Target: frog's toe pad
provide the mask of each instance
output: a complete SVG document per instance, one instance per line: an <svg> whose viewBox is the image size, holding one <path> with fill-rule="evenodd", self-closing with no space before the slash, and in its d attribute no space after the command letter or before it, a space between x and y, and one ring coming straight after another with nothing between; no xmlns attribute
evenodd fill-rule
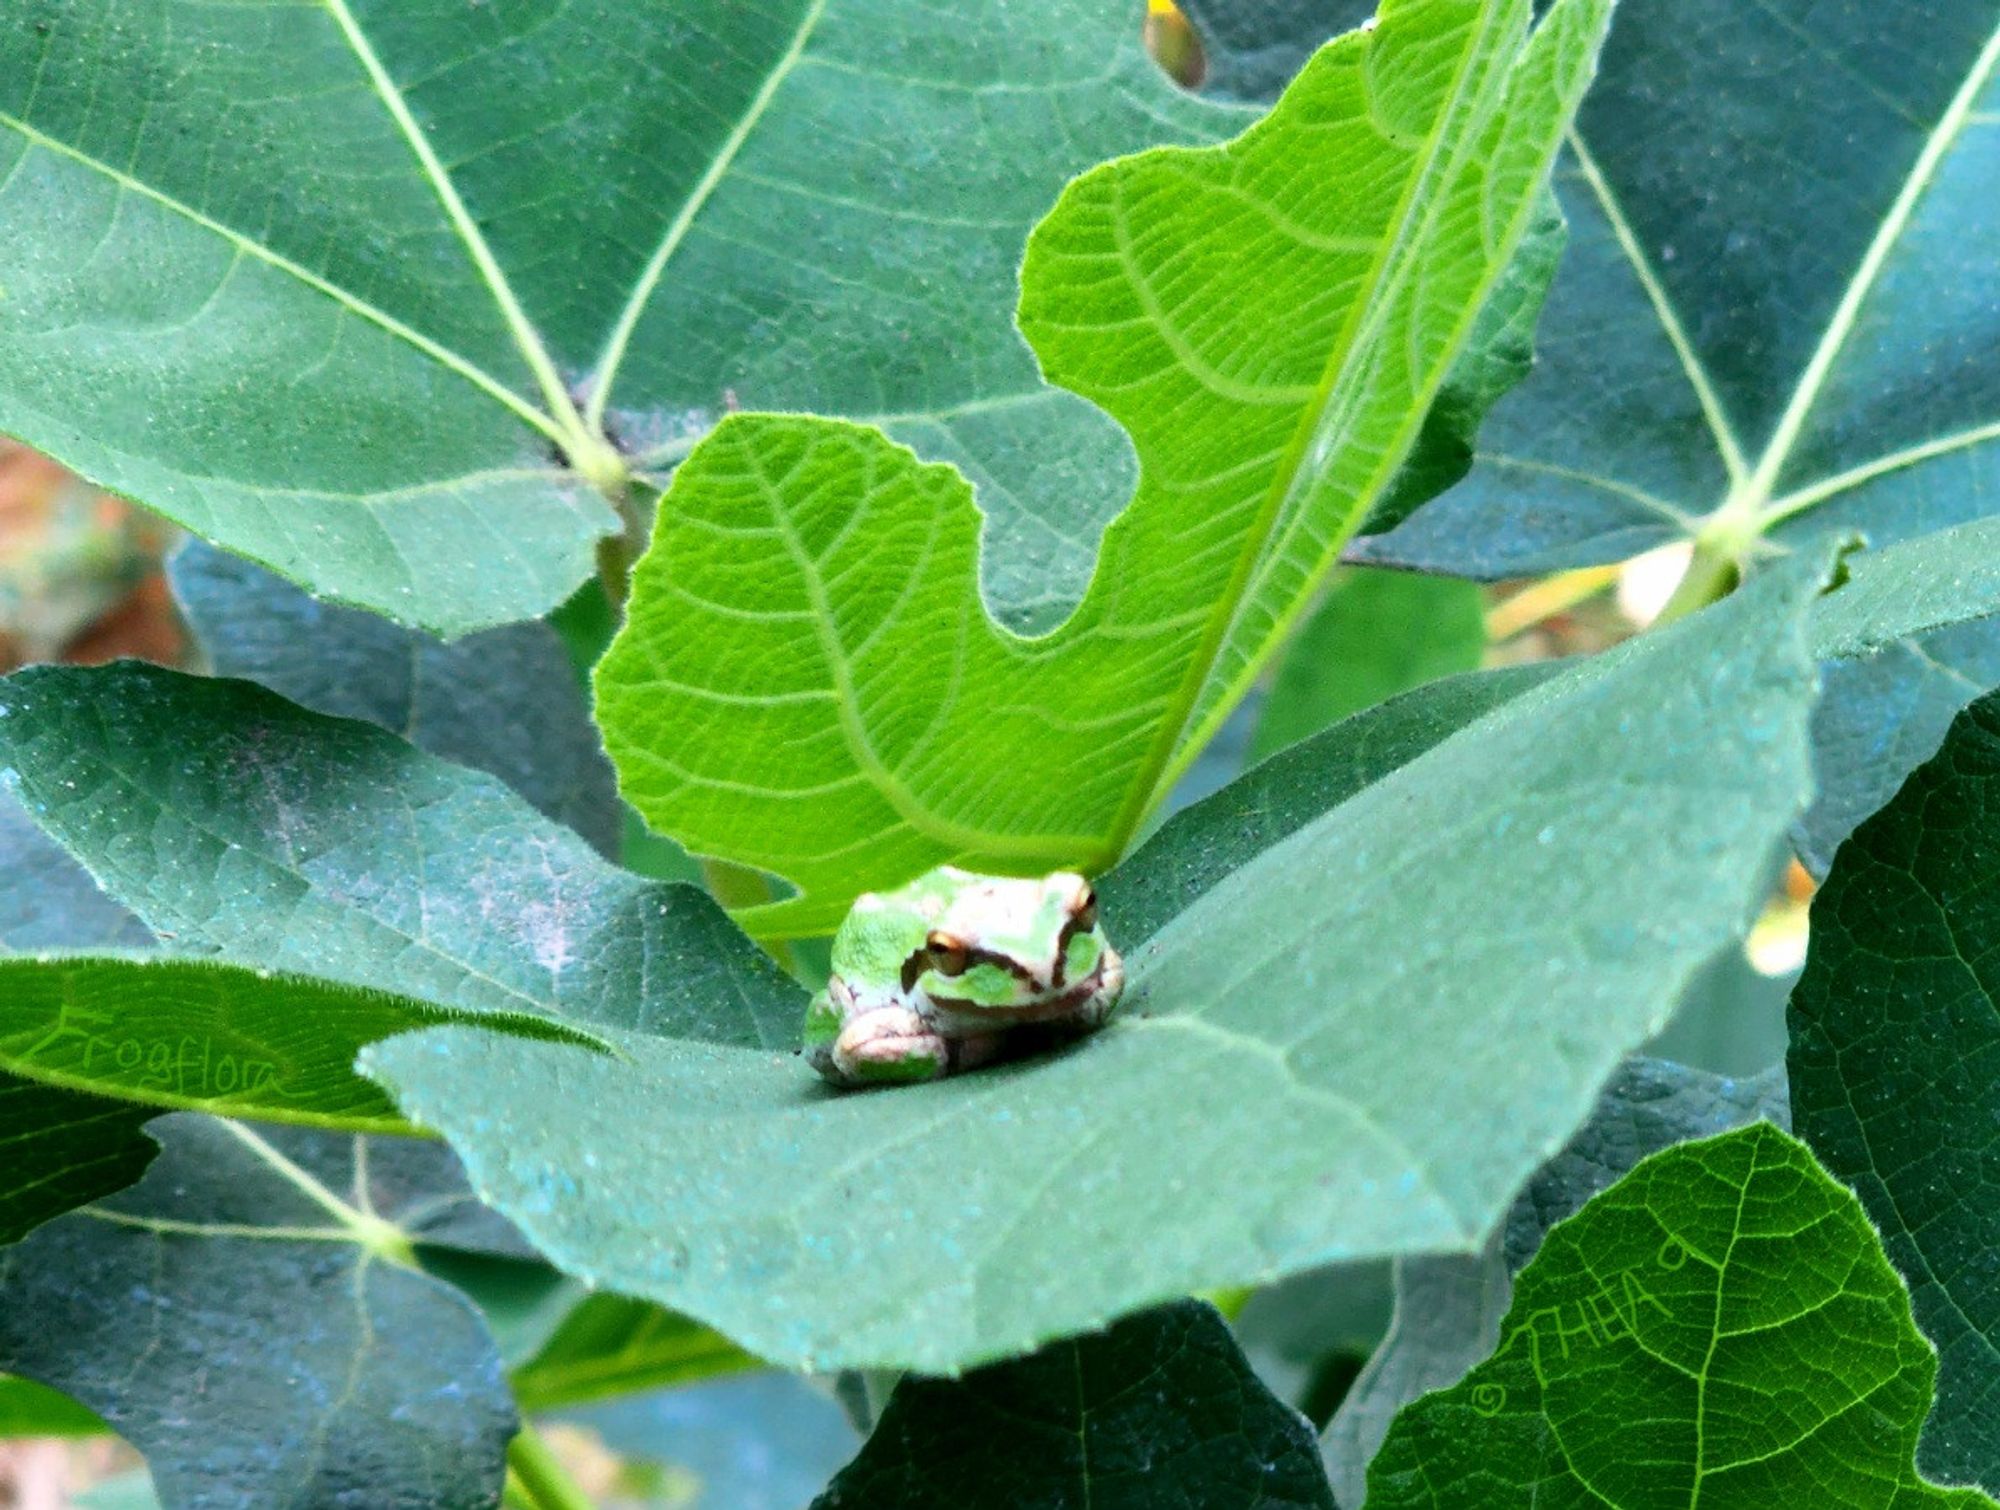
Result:
<svg viewBox="0 0 2000 1510"><path fill-rule="evenodd" d="M948 1044L913 1011L897 1008L869 1012L849 1022L836 1040L832 1057L837 1074L846 1083L854 1085L888 1084L930 1080L945 1073L949 1064Z"/></svg>

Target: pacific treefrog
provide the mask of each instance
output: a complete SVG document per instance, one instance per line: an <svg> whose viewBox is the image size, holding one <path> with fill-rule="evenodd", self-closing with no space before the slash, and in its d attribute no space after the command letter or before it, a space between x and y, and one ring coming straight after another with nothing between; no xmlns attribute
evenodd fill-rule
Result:
<svg viewBox="0 0 2000 1510"><path fill-rule="evenodd" d="M1123 987L1123 963L1099 930L1095 896L1083 876L1067 871L1029 880L986 876L944 866L895 891L859 896L833 940L830 980L808 1007L804 1048L810 1064L830 1081L850 1086L921 1081L974 1067L1020 1049L1040 1047L1093 1030L1111 1015Z"/></svg>

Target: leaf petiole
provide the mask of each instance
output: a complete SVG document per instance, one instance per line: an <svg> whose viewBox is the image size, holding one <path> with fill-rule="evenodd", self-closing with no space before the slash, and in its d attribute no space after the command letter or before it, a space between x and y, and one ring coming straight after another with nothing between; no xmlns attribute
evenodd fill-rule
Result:
<svg viewBox="0 0 2000 1510"><path fill-rule="evenodd" d="M510 1443L507 1454L510 1488L517 1490L523 1503L532 1510L595 1510L594 1503L576 1482L533 1426L524 1421L519 1432Z"/></svg>

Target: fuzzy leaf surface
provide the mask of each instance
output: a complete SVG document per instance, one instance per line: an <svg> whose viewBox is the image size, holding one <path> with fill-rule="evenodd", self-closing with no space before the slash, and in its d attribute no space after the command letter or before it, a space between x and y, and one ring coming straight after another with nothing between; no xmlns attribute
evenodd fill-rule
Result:
<svg viewBox="0 0 2000 1510"><path fill-rule="evenodd" d="M1544 1154L1586 1117L1603 1078L1662 1023L1685 984L1762 902L1768 858L1810 791L1804 737L1814 687L1802 620L1818 579L1796 570L1771 575L1712 610L1531 687L1233 869L1129 955L1128 1000L1113 1024L1067 1054L873 1095L830 1093L797 1060L759 1050L612 1033L620 1058L442 1028L372 1046L363 1060L412 1118L447 1135L483 1192L561 1268L706 1321L759 1356L796 1367L905 1366L935 1372L1014 1353L1172 1296L1269 1279L1352 1256L1476 1248ZM1346 771L1353 753L1334 742L1329 757Z"/></svg>
<svg viewBox="0 0 2000 1510"><path fill-rule="evenodd" d="M1656 1154L1553 1231L1518 1280L1497 1351L1453 1388L1426 1397L1402 1413L1368 1474L1370 1510L1584 1503L1630 1509L1709 1504L1989 1507L1995 1503L1975 1489L1943 1489L1921 1478L1913 1461L1918 1433L1931 1404L1938 1359L1912 1321L1908 1295L1853 1195L1829 1177L1803 1145L1766 1122Z"/></svg>
<svg viewBox="0 0 2000 1510"><path fill-rule="evenodd" d="M324 603L245 559L192 540L178 550L167 567L173 591L214 675L252 680L313 711L375 723L438 757L495 775L547 816L581 834L603 854L615 854L624 824L613 778L567 652L557 632L541 621L510 625L447 642L363 612Z"/></svg>
<svg viewBox="0 0 2000 1510"><path fill-rule="evenodd" d="M964 478L860 427L806 417L735 415L680 466L635 579L627 625L597 671L599 717L628 801L690 850L776 873L799 893L745 914L754 931L797 936L831 931L860 890L897 883L943 860L1008 871L1108 866L1253 680L1355 528L1389 488L1515 251L1542 216L1545 172L1592 68L1609 0L1558 0L1531 36L1529 0L1391 0L1374 32L1350 34L1321 51L1268 118L1224 147L1161 150L1103 165L1074 182L1028 242L1019 321L1050 379L1104 407L1129 433L1141 461L1138 491L1105 536L1089 591L1060 629L1026 640L989 618L976 586L980 520Z"/></svg>
<svg viewBox="0 0 2000 1510"><path fill-rule="evenodd" d="M705 895L689 887L648 882L610 865L571 831L546 819L494 778L436 759L375 726L309 712L256 685L122 663L100 668L29 668L0 684L0 756L30 814L116 897L186 952L210 953L416 999L448 1012L505 1014L494 1021L561 1020L586 1030L602 1023L739 1043L793 1041L804 995L743 937ZM350 1063L356 1039L322 1048Z"/></svg>

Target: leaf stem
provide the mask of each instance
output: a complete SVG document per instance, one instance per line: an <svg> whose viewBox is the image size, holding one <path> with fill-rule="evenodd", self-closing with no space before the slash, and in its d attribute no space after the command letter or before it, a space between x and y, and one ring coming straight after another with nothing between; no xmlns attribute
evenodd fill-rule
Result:
<svg viewBox="0 0 2000 1510"><path fill-rule="evenodd" d="M526 1503L535 1510L597 1510L593 1502L562 1465L544 1438L525 1420L507 1451L508 1468Z"/></svg>
<svg viewBox="0 0 2000 1510"><path fill-rule="evenodd" d="M647 543L650 526L650 515L640 507L640 481L629 479L606 494L616 510L621 526L617 533L601 538L597 552L597 574L615 619L621 618L629 595L632 572Z"/></svg>
<svg viewBox="0 0 2000 1510"><path fill-rule="evenodd" d="M1657 630L1727 596L1742 580L1739 553L1730 536L1718 538L1704 538L1697 541L1686 572L1666 604L1650 627Z"/></svg>

